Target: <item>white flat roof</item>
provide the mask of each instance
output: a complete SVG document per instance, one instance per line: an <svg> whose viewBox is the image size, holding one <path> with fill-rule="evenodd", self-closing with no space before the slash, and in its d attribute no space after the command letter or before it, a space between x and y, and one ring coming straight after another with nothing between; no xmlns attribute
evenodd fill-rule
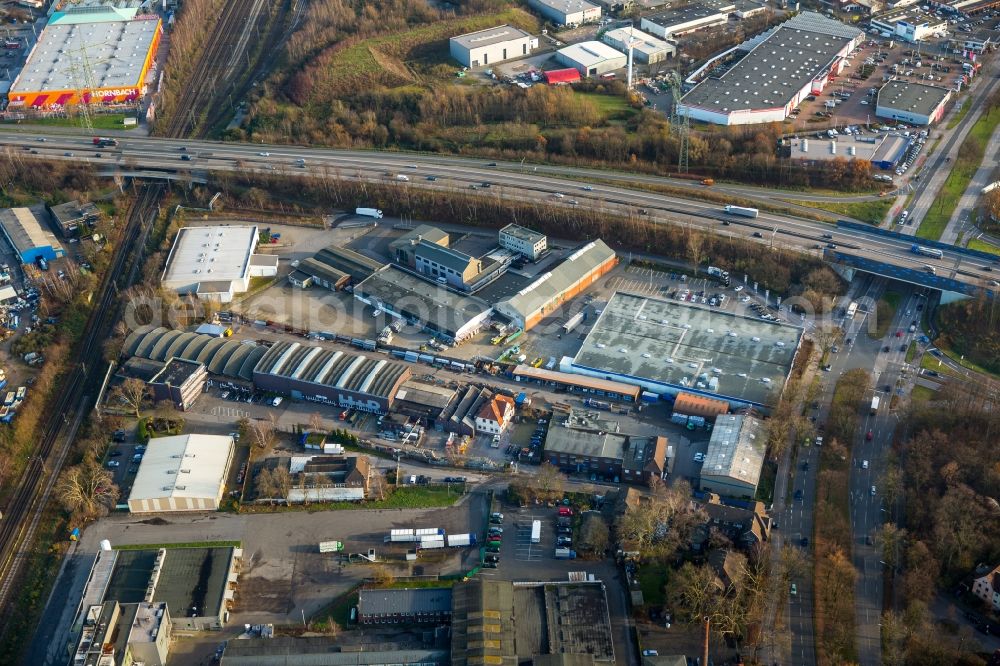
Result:
<svg viewBox="0 0 1000 666"><path fill-rule="evenodd" d="M667 42L642 31L632 28L617 28L606 32L603 36L604 38L619 42L627 46L631 39L633 51L649 54L675 50L673 46Z"/></svg>
<svg viewBox="0 0 1000 666"><path fill-rule="evenodd" d="M168 259L162 282L165 287L181 287L200 282L220 282L244 279L248 275L252 256L259 240L258 226L252 225L222 225L224 226L184 227L178 233Z"/></svg>
<svg viewBox="0 0 1000 666"><path fill-rule="evenodd" d="M468 49L478 48L525 38L531 38L530 34L513 26L507 24L457 36L451 38L451 41L455 42Z"/></svg>
<svg viewBox="0 0 1000 666"><path fill-rule="evenodd" d="M595 41L588 41L568 46L561 49L557 52L585 67L593 66L609 60L625 57L625 54L601 42Z"/></svg>
<svg viewBox="0 0 1000 666"><path fill-rule="evenodd" d="M217 498L224 483L227 466L234 444L232 437L200 434L190 434L151 439L141 462L128 501L149 500L169 497L180 498Z"/></svg>
<svg viewBox="0 0 1000 666"><path fill-rule="evenodd" d="M80 23L51 22L43 29L36 45L31 51L21 72L11 88L11 94L45 91L65 91L79 88L108 89L140 87L143 67L160 25L158 17L126 21L120 20ZM83 52L90 67L89 77L85 71Z"/></svg>

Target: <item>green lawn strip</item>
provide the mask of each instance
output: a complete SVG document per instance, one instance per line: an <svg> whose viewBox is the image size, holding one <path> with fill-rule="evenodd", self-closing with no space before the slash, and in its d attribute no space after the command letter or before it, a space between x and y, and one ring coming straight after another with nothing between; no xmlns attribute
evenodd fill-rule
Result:
<svg viewBox="0 0 1000 666"><path fill-rule="evenodd" d="M968 187L969 183L982 163L986 146L1000 120L1000 110L992 110L980 117L970 130L958 154L963 156L958 158L937 196L936 200L923 219L917 231L916 236L923 239L939 240L959 200Z"/></svg>
<svg viewBox="0 0 1000 666"><path fill-rule="evenodd" d="M776 477L778 469L777 465L773 460L767 459L765 462L761 473L755 498L758 501L768 504L772 504Z"/></svg>
<svg viewBox="0 0 1000 666"><path fill-rule="evenodd" d="M298 511L370 510L374 509L415 508L435 508L452 506L462 495L461 490L446 486L409 486L396 489L384 500L357 502L312 502L308 504L276 505L264 504L245 504L240 507L241 513L262 513Z"/></svg>
<svg viewBox="0 0 1000 666"><path fill-rule="evenodd" d="M94 130L124 130L133 129L137 126L126 127L123 122L126 114L93 114L91 119ZM79 117L50 117L48 118L35 118L24 121L27 124L42 126L71 127L82 127L83 123Z"/></svg>
<svg viewBox="0 0 1000 666"><path fill-rule="evenodd" d="M883 222L894 201L892 197L885 197L877 200L840 203L781 199L781 201L798 205L827 211L835 214L853 218L877 226Z"/></svg>
<svg viewBox="0 0 1000 666"><path fill-rule="evenodd" d="M125 551L148 550L191 548L223 548L230 547L237 548L241 546L242 541L210 541L206 542L189 542L167 543L139 544L113 545L113 549Z"/></svg>
<svg viewBox="0 0 1000 666"><path fill-rule="evenodd" d="M915 341L911 341L908 346L906 353L905 359L906 363L911 363L915 357L917 352L917 345Z"/></svg>
<svg viewBox="0 0 1000 666"><path fill-rule="evenodd" d="M976 373L982 374L996 379L1000 379L1000 375L992 372L967 359L963 359L962 355L950 349L939 347L939 350L950 359L964 368ZM957 377L962 375L956 372Z"/></svg>
<svg viewBox="0 0 1000 666"><path fill-rule="evenodd" d="M659 606L665 604L665 588L668 578L666 566L661 563L651 562L640 567L637 573L637 581L642 592L644 604L648 606Z"/></svg>
<svg viewBox="0 0 1000 666"><path fill-rule="evenodd" d="M969 102L969 98L967 97L961 101L961 106L957 113L950 119L947 125L947 129L952 129L958 125L963 120L970 110L972 105Z"/></svg>
<svg viewBox="0 0 1000 666"><path fill-rule="evenodd" d="M936 391L925 386L916 385L911 391L910 396L911 401L928 401L934 399Z"/></svg>
<svg viewBox="0 0 1000 666"><path fill-rule="evenodd" d="M604 115L606 120L627 120L639 111L629 106L624 97L616 95L603 94L591 92L578 92L573 96L580 100L585 100L591 103Z"/></svg>
<svg viewBox="0 0 1000 666"><path fill-rule="evenodd" d="M877 304L876 313L876 325L875 332L870 336L874 339L880 339L885 336L894 317L900 301L901 297L899 293L887 290Z"/></svg>
<svg viewBox="0 0 1000 666"><path fill-rule="evenodd" d="M935 371L942 375L956 377L960 376L958 372L945 364L941 360L930 354L925 354L921 359L920 366L921 368Z"/></svg>
<svg viewBox="0 0 1000 666"><path fill-rule="evenodd" d="M1000 247L979 239L970 239L966 248L986 252L1000 256Z"/></svg>

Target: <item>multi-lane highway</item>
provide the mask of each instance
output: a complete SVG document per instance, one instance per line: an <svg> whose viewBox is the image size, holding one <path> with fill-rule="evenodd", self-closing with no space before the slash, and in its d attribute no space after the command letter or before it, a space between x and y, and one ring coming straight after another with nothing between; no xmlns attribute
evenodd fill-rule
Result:
<svg viewBox="0 0 1000 666"><path fill-rule="evenodd" d="M48 159L84 162L101 167L101 173L201 173L217 171L324 175L341 179L382 182L401 188L420 187L469 193L512 201L535 201L560 206L604 210L612 213L686 225L768 246L818 254L830 247L888 265L920 271L932 265L939 276L947 276L967 284L990 289L994 274L988 262L947 250L939 260L910 253L911 241L844 229L833 229L829 223L766 212L753 219L726 214L720 204L670 196L614 184L620 176L596 170L559 167L563 175L544 175L545 167L525 167L517 163L495 163L477 159L378 152L354 151L122 136L118 147L95 149L91 137L70 133L39 133L6 130L0 132L0 142L11 159Z"/></svg>

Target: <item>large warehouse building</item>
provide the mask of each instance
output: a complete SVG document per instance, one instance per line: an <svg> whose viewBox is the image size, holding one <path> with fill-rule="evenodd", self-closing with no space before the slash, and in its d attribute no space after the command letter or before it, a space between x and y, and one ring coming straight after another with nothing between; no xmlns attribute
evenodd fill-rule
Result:
<svg viewBox="0 0 1000 666"><path fill-rule="evenodd" d="M565 357L560 364L563 371L632 384L672 400L679 392L725 400L733 410L752 406L765 408L775 403L790 373L802 335L802 329L788 325L777 324L704 307L616 292L593 325L575 358Z"/></svg>
<svg viewBox="0 0 1000 666"><path fill-rule="evenodd" d="M496 311L507 317L519 327L527 331L569 300L584 291L617 265L617 257L614 251L600 239L582 246L562 262L530 283L516 294L497 303L495 307Z"/></svg>
<svg viewBox="0 0 1000 666"><path fill-rule="evenodd" d="M808 96L822 92L831 79L844 69L846 56L864 40L864 32L814 12L802 12L771 30L719 56L689 77L688 81L700 81L682 99L678 111L694 120L723 125L732 125L781 122ZM741 54L740 59L717 75L711 69Z"/></svg>
<svg viewBox="0 0 1000 666"><path fill-rule="evenodd" d="M676 45L630 27L631 28L618 28L607 31L601 35L601 39L610 46L620 51L627 53L630 43L633 50L633 58L635 62L646 64L654 64L676 55Z"/></svg>
<svg viewBox="0 0 1000 666"><path fill-rule="evenodd" d="M181 294L193 294L199 297L227 303L237 294L247 291L251 277L274 277L277 273L277 256L253 253L259 242L259 232L256 226L221 225L200 227L184 227L178 232L168 258L161 282L163 287Z"/></svg>
<svg viewBox="0 0 1000 666"><path fill-rule="evenodd" d="M429 282L398 267L390 265L383 268L355 287L354 294L356 299L376 309L380 309L406 321L418 324L427 331L451 340L462 340L478 332L488 320L491 310L488 303L478 298L457 293L438 284Z"/></svg>
<svg viewBox="0 0 1000 666"><path fill-rule="evenodd" d="M624 68L627 64L627 56L604 43L596 41L587 41L565 47L556 51L556 58L560 63L578 70L582 77L597 76L616 70Z"/></svg>
<svg viewBox="0 0 1000 666"><path fill-rule="evenodd" d="M81 97L92 104L117 104L139 101L146 91L148 74L155 66L155 57L162 33L161 22L156 15L144 15L138 18L130 18L135 12L120 11L107 5L54 13L42 31L23 68L11 86L8 96L10 108L60 108L80 103Z"/></svg>
<svg viewBox="0 0 1000 666"><path fill-rule="evenodd" d="M951 91L945 88L919 83L894 80L885 84L879 91L876 103L876 116L916 125L926 126L940 121L944 114L946 105L951 96Z"/></svg>
<svg viewBox="0 0 1000 666"><path fill-rule="evenodd" d="M698 2L662 10L642 17L640 24L641 29L663 39L673 38L699 30L714 26L727 24L730 13L737 9L733 3L723 1L707 0L703 2Z"/></svg>
<svg viewBox="0 0 1000 666"><path fill-rule="evenodd" d="M33 211L28 208L0 209L0 230L8 242L14 249L21 263L26 264L34 262L40 258L50 261L63 256L65 252L53 233L44 227Z"/></svg>
<svg viewBox="0 0 1000 666"><path fill-rule="evenodd" d="M129 511L135 514L188 511L214 511L219 508L224 493L226 479L234 452L234 439L230 436L188 434L156 439L154 444L148 447L140 465L128 499Z"/></svg>
<svg viewBox="0 0 1000 666"><path fill-rule="evenodd" d="M760 421L750 416L736 415L719 415L716 419L703 464L700 477L701 490L728 497L751 499L755 496L764 462L767 437Z"/></svg>
<svg viewBox="0 0 1000 666"><path fill-rule="evenodd" d="M296 342L280 342L274 344L260 360L254 370L254 385L260 389L290 395L294 398L333 404L368 412L386 413L401 385L410 378L411 373L408 364L377 355L367 356L300 344Z"/></svg>
<svg viewBox="0 0 1000 666"><path fill-rule="evenodd" d="M503 25L454 37L449 40L450 52L453 58L466 67L490 66L507 60L530 55L531 51L538 46L538 39L530 34L510 25Z"/></svg>
<svg viewBox="0 0 1000 666"><path fill-rule="evenodd" d="M529 0L529 6L538 12L545 18L557 25L575 26L599 21L602 11L601 7L586 0Z"/></svg>

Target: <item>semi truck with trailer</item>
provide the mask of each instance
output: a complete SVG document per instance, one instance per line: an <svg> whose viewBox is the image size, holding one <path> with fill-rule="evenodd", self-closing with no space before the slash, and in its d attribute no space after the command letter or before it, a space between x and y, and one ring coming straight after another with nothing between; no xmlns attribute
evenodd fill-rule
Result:
<svg viewBox="0 0 1000 666"><path fill-rule="evenodd" d="M736 215L751 218L758 218L759 210L755 208L745 207L730 205L725 205L725 212L732 215Z"/></svg>
<svg viewBox="0 0 1000 666"><path fill-rule="evenodd" d="M380 209L363 207L357 207L355 213L356 215L365 216L380 219L383 217L383 213Z"/></svg>
<svg viewBox="0 0 1000 666"><path fill-rule="evenodd" d="M939 249L913 244L910 251L915 254L941 259L943 256L943 251Z"/></svg>
<svg viewBox="0 0 1000 666"><path fill-rule="evenodd" d="M446 537L448 547L464 547L476 545L477 541L475 534L453 534Z"/></svg>

